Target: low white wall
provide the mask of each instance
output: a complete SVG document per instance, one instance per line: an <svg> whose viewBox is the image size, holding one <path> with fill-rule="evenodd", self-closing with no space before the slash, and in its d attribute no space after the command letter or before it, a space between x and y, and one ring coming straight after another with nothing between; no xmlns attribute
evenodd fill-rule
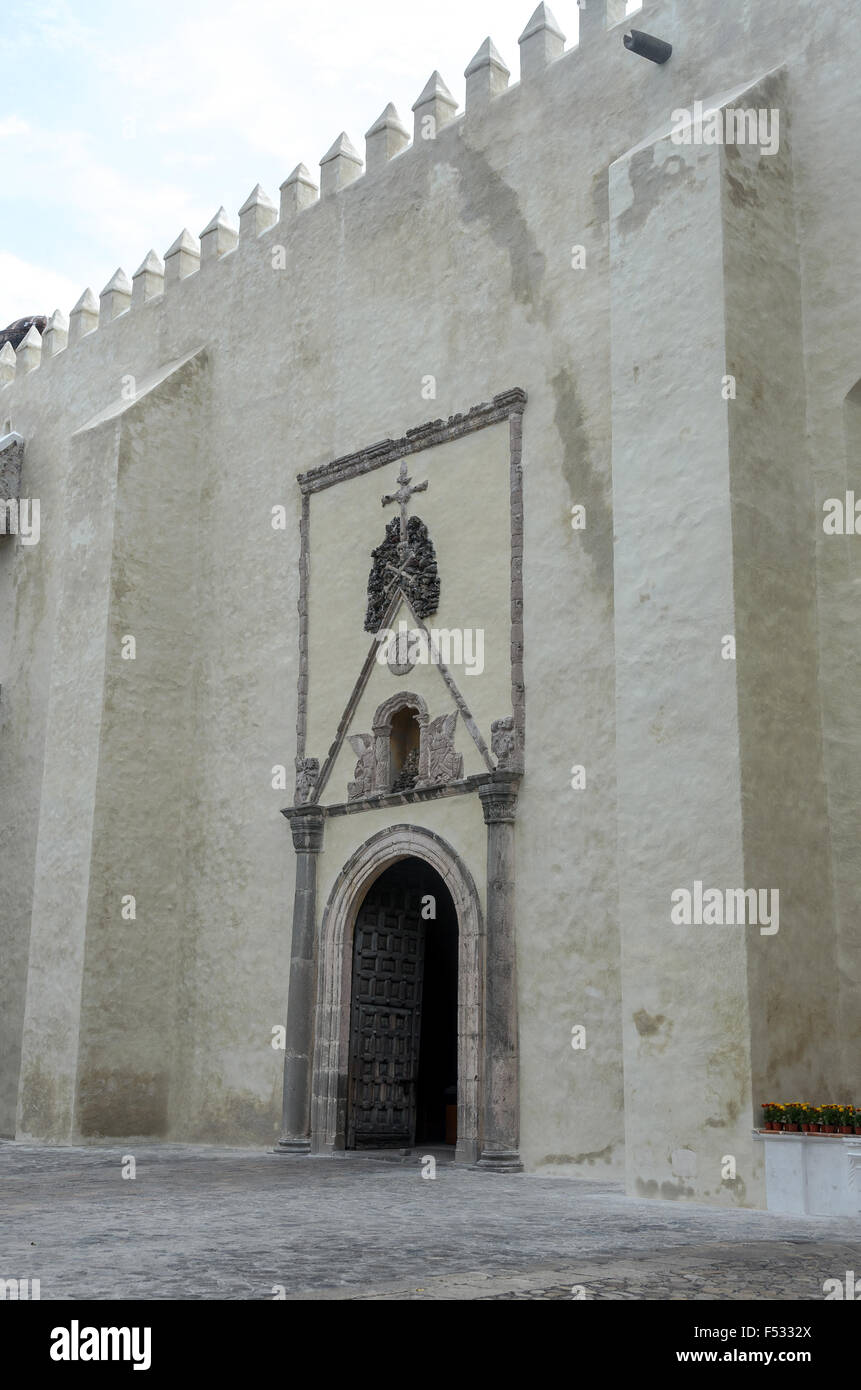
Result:
<svg viewBox="0 0 861 1390"><path fill-rule="evenodd" d="M861 1136L835 1136L775 1133L757 1133L754 1137L764 1143L766 1178L767 1210L800 1215L853 1216L861 1215Z"/></svg>

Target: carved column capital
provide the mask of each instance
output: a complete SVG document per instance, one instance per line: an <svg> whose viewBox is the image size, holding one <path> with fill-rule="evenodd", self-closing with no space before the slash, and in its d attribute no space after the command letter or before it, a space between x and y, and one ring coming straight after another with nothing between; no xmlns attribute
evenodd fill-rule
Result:
<svg viewBox="0 0 861 1390"><path fill-rule="evenodd" d="M322 849L325 820L324 812L316 806L292 808L289 818L294 847L297 853L318 854Z"/></svg>
<svg viewBox="0 0 861 1390"><path fill-rule="evenodd" d="M517 800L521 775L516 772L503 772L497 771L487 783L479 787L479 795L486 825L515 822Z"/></svg>

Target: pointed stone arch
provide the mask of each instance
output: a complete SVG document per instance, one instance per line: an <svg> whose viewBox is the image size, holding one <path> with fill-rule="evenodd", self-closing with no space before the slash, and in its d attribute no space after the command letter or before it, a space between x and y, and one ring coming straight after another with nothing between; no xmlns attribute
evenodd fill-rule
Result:
<svg viewBox="0 0 861 1390"><path fill-rule="evenodd" d="M482 908L473 877L460 856L442 837L420 826L402 824L378 832L360 846L343 867L331 891L322 918L319 937L316 1020L311 1105L311 1148L315 1153L344 1149L346 1141L350 1000L354 925L361 903L376 879L392 864L416 856L439 872L454 902L458 926L458 1131L456 1157L460 1162L476 1162L481 1146L481 1049L485 935Z"/></svg>

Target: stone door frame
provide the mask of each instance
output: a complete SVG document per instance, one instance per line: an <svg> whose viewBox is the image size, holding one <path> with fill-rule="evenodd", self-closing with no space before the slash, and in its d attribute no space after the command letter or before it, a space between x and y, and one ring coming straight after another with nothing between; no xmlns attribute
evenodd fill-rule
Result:
<svg viewBox="0 0 861 1390"><path fill-rule="evenodd" d="M415 856L438 871L451 895L458 922L458 1132L455 1161L475 1163L481 1150L483 997L485 933L481 904L472 874L453 848L436 833L416 825L398 825L376 833L359 847L343 867L329 895L320 926L317 983L316 1034L314 1042L311 1107L311 1152L322 1153L345 1149L348 1093L349 1040L354 926L361 903L375 880L393 864Z"/></svg>

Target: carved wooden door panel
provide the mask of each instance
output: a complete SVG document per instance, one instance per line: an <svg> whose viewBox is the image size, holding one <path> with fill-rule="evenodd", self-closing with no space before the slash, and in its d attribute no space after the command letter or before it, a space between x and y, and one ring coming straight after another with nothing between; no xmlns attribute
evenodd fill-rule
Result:
<svg viewBox="0 0 861 1390"><path fill-rule="evenodd" d="M416 1123L416 1086L418 1070L424 961L425 924L420 915L421 895L407 880L386 876L385 884L371 889L359 912L355 928L350 1040L349 1098L347 1144L350 1148L397 1146L409 1147L414 1143Z"/></svg>

